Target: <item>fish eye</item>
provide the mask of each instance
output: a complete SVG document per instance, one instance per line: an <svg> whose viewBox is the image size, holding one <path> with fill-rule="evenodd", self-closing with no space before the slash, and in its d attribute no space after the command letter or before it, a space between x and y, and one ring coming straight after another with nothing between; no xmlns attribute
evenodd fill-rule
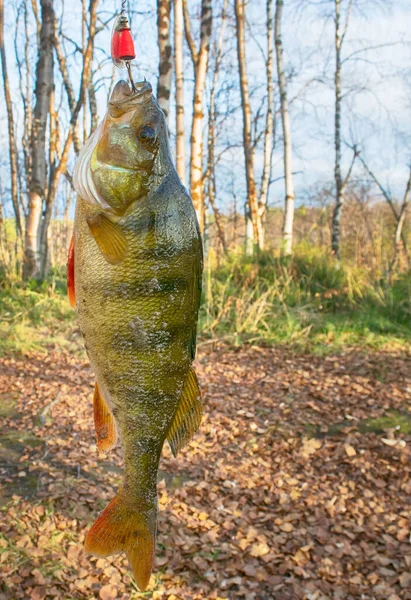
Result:
<svg viewBox="0 0 411 600"><path fill-rule="evenodd" d="M151 143L155 140L156 136L155 130L150 126L149 125L145 125L138 130L138 139L144 143Z"/></svg>

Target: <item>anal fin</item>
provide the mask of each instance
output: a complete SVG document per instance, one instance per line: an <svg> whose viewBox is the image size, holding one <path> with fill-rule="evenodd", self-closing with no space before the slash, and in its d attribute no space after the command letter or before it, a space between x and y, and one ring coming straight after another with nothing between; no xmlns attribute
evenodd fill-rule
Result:
<svg viewBox="0 0 411 600"><path fill-rule="evenodd" d="M106 452L114 448L117 442L117 431L114 417L110 409L107 405L100 392L97 382L96 381L93 400L94 412L94 420L97 442L98 450Z"/></svg>
<svg viewBox="0 0 411 600"><path fill-rule="evenodd" d="M202 412L201 395L196 374L193 367L191 367L175 414L171 425L167 435L167 439L174 456L188 443L199 427L201 422Z"/></svg>

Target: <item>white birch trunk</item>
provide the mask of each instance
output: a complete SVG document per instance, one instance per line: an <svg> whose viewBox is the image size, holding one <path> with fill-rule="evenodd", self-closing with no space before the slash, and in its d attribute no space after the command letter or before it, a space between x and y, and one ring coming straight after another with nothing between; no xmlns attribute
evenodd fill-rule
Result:
<svg viewBox="0 0 411 600"><path fill-rule="evenodd" d="M208 64L212 19L212 0L202 0L201 23L201 30L200 47L195 64L195 80L193 104L193 113L191 133L190 184L190 190L191 196L197 215L201 231L204 231L205 223L205 213L203 183L203 105L204 93Z"/></svg>
<svg viewBox="0 0 411 600"><path fill-rule="evenodd" d="M332 221L332 235L331 244L333 254L338 258L340 258L341 213L344 200L343 186L341 170L341 103L342 99L341 94L341 27L340 23L341 19L341 0L335 0L335 58L336 62L335 71L335 130L334 134L335 138L335 167L334 172L336 200Z"/></svg>
<svg viewBox="0 0 411 600"><path fill-rule="evenodd" d="M184 117L184 68L183 45L183 36L184 30L182 0L174 0L174 48L176 99L176 169L181 180L185 185L185 140Z"/></svg>
<svg viewBox="0 0 411 600"><path fill-rule="evenodd" d="M157 90L157 99L160 107L163 111L167 121L170 108L170 100L172 73L172 50L170 40L170 16L171 4L170 0L157 0L157 19L158 35L159 57L159 74Z"/></svg>
<svg viewBox="0 0 411 600"><path fill-rule="evenodd" d="M24 248L24 255L23 278L28 279L39 275L39 228L46 183L46 165L45 160L46 138L46 131L50 100L53 84L53 38L54 16L53 0L41 0L41 19L40 42L36 72L35 106L31 139L31 153L32 161L29 188L28 212Z"/></svg>
<svg viewBox="0 0 411 600"><path fill-rule="evenodd" d="M216 93L220 64L221 64L225 30L227 11L228 0L224 0L221 19L221 27L217 44L216 53L216 57L210 95L210 103L208 127L208 193L209 201L214 213L218 237L221 243L224 253L227 254L228 250L221 214L216 205L216 200L217 192L216 187L215 158L216 126Z"/></svg>
<svg viewBox="0 0 411 600"><path fill-rule="evenodd" d="M277 62L277 67L280 93L281 113L283 133L285 188L285 199L283 229L283 250L285 255L291 255L292 251L293 237L294 205L294 188L292 168L292 148L291 131L287 92L287 85L284 68L284 64L282 40L282 20L283 0L276 0L275 31L275 39Z"/></svg>
<svg viewBox="0 0 411 600"><path fill-rule="evenodd" d="M263 249L264 245L264 234L259 210L254 168L254 150L252 140L252 131L251 112L246 65L245 22L245 5L244 0L235 0L235 7L237 34L237 48L242 105L243 117L243 140L245 161L247 192L247 202L249 207L249 211L253 227L253 243L258 249ZM246 236L250 228L246 227ZM247 239L246 247L250 244Z"/></svg>
<svg viewBox="0 0 411 600"><path fill-rule="evenodd" d="M0 51L3 80L3 85L5 98L8 126L10 171L11 177L11 196L16 222L17 237L21 239L23 232L23 224L19 201L18 178L18 169L17 148L14 125L14 117L9 84L6 54L4 43L4 1L0 0Z"/></svg>
<svg viewBox="0 0 411 600"><path fill-rule="evenodd" d="M266 68L267 90L267 109L265 130L264 137L264 163L261 183L259 205L260 217L263 219L266 210L271 173L272 159L272 153L274 126L274 97L273 74L273 57L274 53L273 34L273 25L274 21L273 14L273 0L267 0L267 59Z"/></svg>

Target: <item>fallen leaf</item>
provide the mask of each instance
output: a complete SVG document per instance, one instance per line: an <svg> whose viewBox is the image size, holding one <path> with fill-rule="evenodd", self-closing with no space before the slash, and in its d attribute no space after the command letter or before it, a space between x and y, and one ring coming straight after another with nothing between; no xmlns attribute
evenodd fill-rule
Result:
<svg viewBox="0 0 411 600"><path fill-rule="evenodd" d="M349 444L345 444L344 447L347 456L352 457L356 456L357 453L354 447Z"/></svg>

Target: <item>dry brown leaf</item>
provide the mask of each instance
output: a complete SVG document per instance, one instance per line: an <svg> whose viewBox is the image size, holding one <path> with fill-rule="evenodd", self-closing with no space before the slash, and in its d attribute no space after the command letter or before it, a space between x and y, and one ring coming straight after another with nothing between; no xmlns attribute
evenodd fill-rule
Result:
<svg viewBox="0 0 411 600"><path fill-rule="evenodd" d="M110 584L104 586L100 589L99 596L102 600L115 600L118 596L118 588L115 586Z"/></svg>
<svg viewBox="0 0 411 600"><path fill-rule="evenodd" d="M263 542L264 543L256 543L251 546L250 554L255 557L260 557L265 555L269 553L270 552L270 548L267 544Z"/></svg>
<svg viewBox="0 0 411 600"><path fill-rule="evenodd" d="M344 447L346 453L348 457L352 457L356 456L357 453L355 449L352 445L348 444L345 444Z"/></svg>

